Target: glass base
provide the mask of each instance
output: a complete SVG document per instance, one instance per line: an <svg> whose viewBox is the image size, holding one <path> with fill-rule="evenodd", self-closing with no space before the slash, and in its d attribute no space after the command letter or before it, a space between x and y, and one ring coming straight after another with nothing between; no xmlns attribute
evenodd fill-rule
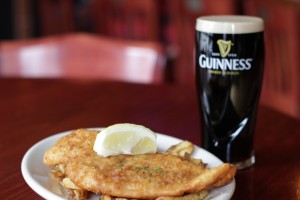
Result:
<svg viewBox="0 0 300 200"><path fill-rule="evenodd" d="M255 161L255 157L254 155L252 156L248 159L244 161L241 162L231 163L236 166L238 170L245 169L251 167L253 164L254 166Z"/></svg>

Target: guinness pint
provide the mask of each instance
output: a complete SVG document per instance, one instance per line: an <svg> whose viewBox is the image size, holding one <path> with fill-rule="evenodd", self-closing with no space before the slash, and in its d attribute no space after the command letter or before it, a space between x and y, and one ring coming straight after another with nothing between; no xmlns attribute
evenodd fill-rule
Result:
<svg viewBox="0 0 300 200"><path fill-rule="evenodd" d="M243 16L206 16L197 18L196 27L196 79L198 96L200 108L202 129L202 146L225 162L229 162L234 164L240 169L248 167L254 164L255 160L253 146L253 137L255 126L257 108L262 84L264 63L264 24L262 19L257 17Z"/></svg>

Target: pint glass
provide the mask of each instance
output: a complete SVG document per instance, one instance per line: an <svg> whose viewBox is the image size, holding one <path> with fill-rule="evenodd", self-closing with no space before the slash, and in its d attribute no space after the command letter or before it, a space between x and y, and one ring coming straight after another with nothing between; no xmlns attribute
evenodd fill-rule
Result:
<svg viewBox="0 0 300 200"><path fill-rule="evenodd" d="M201 116L202 138L202 146L225 162L229 162L235 164L239 170L248 167L254 164L255 160L253 146L253 137L255 126L257 108L262 84L264 63L264 24L262 19L257 17L243 16L206 16L197 18L196 25L196 80L198 97Z"/></svg>

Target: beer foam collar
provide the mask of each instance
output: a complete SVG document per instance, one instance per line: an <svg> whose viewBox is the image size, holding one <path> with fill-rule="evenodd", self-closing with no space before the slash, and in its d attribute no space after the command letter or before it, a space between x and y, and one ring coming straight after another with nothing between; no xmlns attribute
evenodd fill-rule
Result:
<svg viewBox="0 0 300 200"><path fill-rule="evenodd" d="M211 16L205 16L197 18L196 25L196 30L198 31L210 33L221 34L240 34L249 33L262 32L264 29L264 22L261 18L257 17L250 16L232 15L213 15Z"/></svg>

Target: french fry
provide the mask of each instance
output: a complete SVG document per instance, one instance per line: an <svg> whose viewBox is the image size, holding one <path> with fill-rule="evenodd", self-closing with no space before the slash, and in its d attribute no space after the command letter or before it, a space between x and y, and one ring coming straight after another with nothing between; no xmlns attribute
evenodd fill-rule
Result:
<svg viewBox="0 0 300 200"><path fill-rule="evenodd" d="M186 154L190 155L192 154L194 150L194 146L191 142L187 141L182 141L184 142L181 142L177 144L170 147L167 151L168 154L177 155L183 157L185 157Z"/></svg>
<svg viewBox="0 0 300 200"><path fill-rule="evenodd" d="M65 172L65 165L61 164L51 170L51 173L54 178L60 185L65 194L68 196L68 199L84 200L87 199L88 191L82 189L74 184L70 179L66 177Z"/></svg>

